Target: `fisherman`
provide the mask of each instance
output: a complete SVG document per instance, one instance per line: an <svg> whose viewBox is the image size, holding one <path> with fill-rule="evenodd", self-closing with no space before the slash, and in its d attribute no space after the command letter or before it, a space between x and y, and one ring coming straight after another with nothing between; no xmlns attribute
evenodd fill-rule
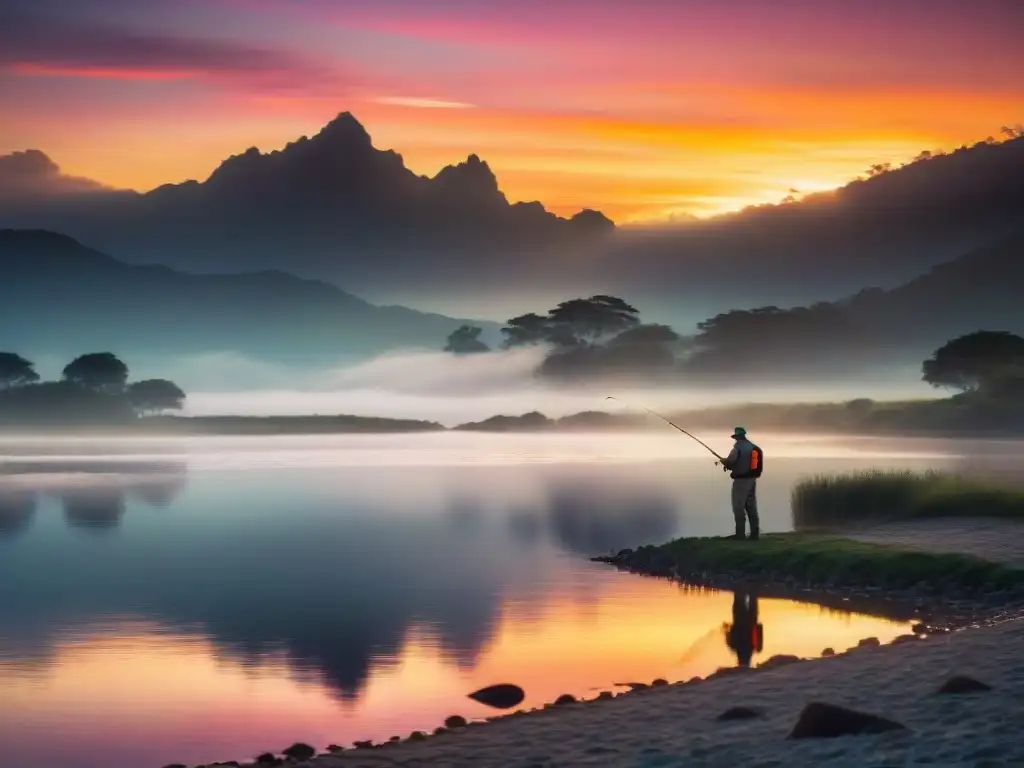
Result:
<svg viewBox="0 0 1024 768"><path fill-rule="evenodd" d="M756 496L756 483L763 470L763 451L749 440L743 427L735 427L732 437L736 443L729 455L722 460L723 469L730 472L733 480L731 500L735 523L735 535L731 538L742 540L746 538L745 523L749 518L750 528L750 540L759 539L759 520Z"/></svg>

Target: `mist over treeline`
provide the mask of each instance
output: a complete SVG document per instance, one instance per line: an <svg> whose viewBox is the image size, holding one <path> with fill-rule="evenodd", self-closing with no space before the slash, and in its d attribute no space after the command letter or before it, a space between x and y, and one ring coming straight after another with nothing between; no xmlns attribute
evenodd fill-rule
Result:
<svg viewBox="0 0 1024 768"><path fill-rule="evenodd" d="M0 327L0 347L28 355L43 368L87 348L116 350L149 376L180 381L192 390L323 389L346 368L359 363L350 380L376 359L374 371L392 364L395 353L416 354L447 348L457 357L483 348L543 346L556 352L531 365L524 354L458 364L459 370L499 382L532 367L546 386L581 386L598 379L618 385L731 388L756 379L760 387L811 382L822 384L895 379L889 372L908 369L943 341L981 328L1024 332L1024 318L1017 297L1024 284L1024 234L1015 234L991 246L964 254L893 290L864 290L842 301L789 308L770 306L731 310L701 321L694 330L650 322L643 306L618 296L568 297L554 306L533 308L524 300L523 311L500 325L421 313L398 307L379 308L329 286L274 273L233 276L190 275L159 268L130 266L52 233L0 231L0 299L11 321Z"/></svg>
<svg viewBox="0 0 1024 768"><path fill-rule="evenodd" d="M989 427L1024 414L1024 337L1004 331L976 331L947 341L918 363L917 372L882 383L875 370L866 377L827 380L759 379L753 375L721 379L713 386L685 374L699 355L669 327L641 323L638 310L614 296L597 296L563 302L546 314L517 315L501 330L505 341L494 351L480 339L480 329L462 325L448 336L444 351L386 355L360 365L315 372L285 366L251 365L246 390L194 391L191 396L166 377L129 381L129 366L111 352L82 354L63 367L59 381L42 381L35 362L11 352L0 352L0 426L38 423L126 424L173 411L195 416L346 416L417 420L418 424L277 422L278 431L310 430L430 429L442 425L492 430L630 426L625 420L605 417L609 399L635 411L654 406L671 413L686 412L704 420L721 418L724 404L751 415L749 420L781 427L831 425L875 428L900 423L919 427L935 420L961 428ZM240 375L238 356L193 360L193 375L221 369L229 386ZM953 398L922 400L924 385L953 392ZM206 421L206 431L252 429L238 423ZM877 408L875 400L900 399L919 401Z"/></svg>
<svg viewBox="0 0 1024 768"><path fill-rule="evenodd" d="M685 410L746 402L807 402L827 400L843 401L861 397L881 399L928 397L931 391L920 379L920 362L857 381L805 382L798 384L764 384L738 380L731 385L714 387L638 380L620 381L610 376L552 381L537 374L551 348L542 345L494 350L485 355L461 355L437 351L400 352L381 356L363 363L333 368L306 368L256 361L231 352L190 357L126 358L133 380L170 380L187 396L156 399L150 402L185 416L288 416L348 414L360 416L437 421L448 426L486 419L497 414L520 414L538 410L554 418L595 410L623 411L623 406L604 401L609 394L642 406L666 410ZM63 379L63 359L41 358L34 360L33 374L41 380L38 406L57 419L61 414L47 398L59 397L64 407L103 405L101 416L117 416L120 423L134 416L127 384L124 396L75 387Z"/></svg>
<svg viewBox="0 0 1024 768"><path fill-rule="evenodd" d="M981 330L1024 333L1019 297L1024 289L1024 137L1018 127L950 153L924 152L901 167L873 166L864 178L828 194L810 195L702 222L642 231L618 231L594 211L563 220L535 204L509 204L486 163L475 156L428 179L410 176L398 155L376 149L358 121L348 114L276 153L247 152L227 160L207 181L162 187L144 195L106 190L66 177L44 154L28 152L0 158L1 220L55 224L96 239L83 244L62 233L0 229L0 349L28 357L45 376L56 379L65 361L85 350L110 350L129 362L139 378L171 380L188 392L184 413L345 413L461 421L503 413L541 410L555 415L590 409L607 394L628 395L660 408L687 408L731 402L781 402L924 396L920 361L947 341ZM378 269L381 293L413 290L427 304L486 282L501 285L501 302L484 301L491 321L372 304L329 283L307 278L322 266L324 249L331 252L329 280L369 288ZM224 274L187 273L173 268L201 266ZM118 246L117 259L89 246ZM528 246L531 259L517 259L514 249ZM170 267L126 263L160 259Z"/></svg>

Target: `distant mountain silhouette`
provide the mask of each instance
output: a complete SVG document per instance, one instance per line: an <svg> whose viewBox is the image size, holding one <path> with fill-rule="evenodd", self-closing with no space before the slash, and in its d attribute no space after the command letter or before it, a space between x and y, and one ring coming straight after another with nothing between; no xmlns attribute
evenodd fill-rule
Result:
<svg viewBox="0 0 1024 768"><path fill-rule="evenodd" d="M695 340L697 353L687 364L688 374L728 379L742 373L763 378L788 379L820 375L843 376L872 370L875 366L910 360L917 363L949 339L979 330L998 330L1024 334L1024 229L993 243L934 267L923 275L893 289L869 288L841 301L787 309L772 307L732 311L707 320Z"/></svg>
<svg viewBox="0 0 1024 768"><path fill-rule="evenodd" d="M840 304L879 336L888 337L900 343L921 341L933 343L980 328L996 328L1024 334L1024 233L1022 229L1015 234L934 267L922 276L891 290L868 289Z"/></svg>
<svg viewBox="0 0 1024 768"><path fill-rule="evenodd" d="M128 265L65 236L43 231L0 230L0 302L4 320L0 325L0 349L18 350L29 356L41 354L71 357L84 349L116 350L128 360L141 356L232 351L263 359L294 363L337 363L401 348L436 348L439 340L463 323L480 321L448 318L397 307L377 307L327 284L272 271L232 275L192 275L164 267Z"/></svg>
<svg viewBox="0 0 1024 768"><path fill-rule="evenodd" d="M342 113L311 138L303 137L282 149L264 154L255 148L225 160L206 181L166 185L145 194L116 192L53 196L41 204L37 196L18 197L14 182L29 183L25 173L0 185L9 192L0 209L0 226L43 228L64 232L104 250L137 260L201 272L237 272L274 268L309 277L328 278L345 286L364 272L381 266L394 279L411 282L424 278L458 281L473 264L500 252L533 253L589 242L614 229L614 224L598 212L585 211L570 219L556 217L538 203L509 204L489 166L475 155L428 178L409 171L398 153L376 149L364 127L350 113ZM55 180L53 161L36 151L36 166Z"/></svg>
<svg viewBox="0 0 1024 768"><path fill-rule="evenodd" d="M823 300L838 300L868 284L890 289L913 279L929 269L975 248L993 244L1011 234L1024 220L1024 136L997 143L984 142L946 154L923 154L914 162L844 186L832 192L809 195L796 202L750 208L741 212L655 231L624 234L599 266L595 267L613 289L643 305L648 316L666 312L669 322L692 321L732 308L764 305L793 306Z"/></svg>
<svg viewBox="0 0 1024 768"><path fill-rule="evenodd" d="M584 211L569 219L556 217L539 203L509 203L487 163L475 155L428 178L409 171L399 153L376 149L365 129L351 114L342 113L315 135L266 154L253 149L225 160L206 181L167 185L147 193L96 191L86 181L65 178L42 152L9 164L18 174L0 165L0 226L43 228L66 233L120 258L199 272L247 272L269 268L331 282L363 295L430 301L432 306L477 307L492 298L520 294L542 303L557 295L605 293L629 296L654 321L685 327L730 308L763 305L794 306L820 300L838 300L869 284L891 289L966 251L998 242L1024 220L1024 137L984 142L944 154L923 152L917 160L831 191L710 219L654 229L618 229L597 211Z"/></svg>

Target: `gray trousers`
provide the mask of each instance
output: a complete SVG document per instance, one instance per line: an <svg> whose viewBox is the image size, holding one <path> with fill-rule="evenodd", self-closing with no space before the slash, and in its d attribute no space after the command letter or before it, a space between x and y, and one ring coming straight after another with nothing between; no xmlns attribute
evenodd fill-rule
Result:
<svg viewBox="0 0 1024 768"><path fill-rule="evenodd" d="M731 500L737 535L744 534L746 520L749 519L751 535L759 533L759 520L756 495L756 478L738 478L733 480L731 495Z"/></svg>

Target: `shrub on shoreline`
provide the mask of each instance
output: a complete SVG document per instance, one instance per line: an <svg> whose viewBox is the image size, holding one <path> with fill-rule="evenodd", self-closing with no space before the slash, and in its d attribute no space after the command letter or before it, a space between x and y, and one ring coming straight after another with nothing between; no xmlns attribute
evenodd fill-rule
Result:
<svg viewBox="0 0 1024 768"><path fill-rule="evenodd" d="M936 517L992 517L1017 519L1024 522L1024 490L1008 487L938 471L923 472L874 470L840 475L822 475L806 479L796 484L791 493L791 511L794 529L849 527L893 520Z"/></svg>

